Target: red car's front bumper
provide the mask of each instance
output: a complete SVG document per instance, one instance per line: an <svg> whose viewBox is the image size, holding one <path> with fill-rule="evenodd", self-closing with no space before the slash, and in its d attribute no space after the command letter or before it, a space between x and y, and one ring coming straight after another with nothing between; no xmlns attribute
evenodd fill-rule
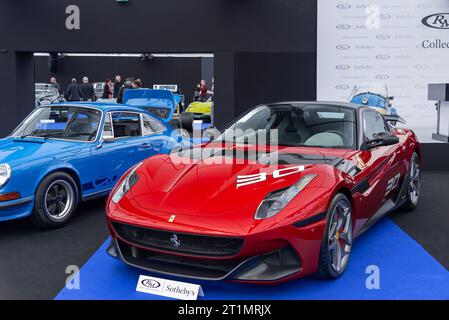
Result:
<svg viewBox="0 0 449 320"><path fill-rule="evenodd" d="M325 226L325 214L319 214L306 221L301 221L292 225L280 226L263 232L238 236L227 236L179 232L175 230L167 230L157 229L152 226L139 226L113 219L108 214L108 222L113 240L107 250L110 255L123 261L129 265L157 273L197 279L214 280L227 280L243 282L253 282L271 284L282 282L314 273L317 269L322 237Z"/></svg>

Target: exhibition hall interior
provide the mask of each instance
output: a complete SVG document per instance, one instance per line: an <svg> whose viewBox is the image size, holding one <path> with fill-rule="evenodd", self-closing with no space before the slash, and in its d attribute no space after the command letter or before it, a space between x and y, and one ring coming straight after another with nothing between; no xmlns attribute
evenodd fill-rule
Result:
<svg viewBox="0 0 449 320"><path fill-rule="evenodd" d="M0 300L220 300L226 301L309 300L449 300L449 0L238 0L149 1L139 0L51 0L25 1L1 0L0 5L0 293ZM265 308L238 309L237 315L270 313Z"/></svg>

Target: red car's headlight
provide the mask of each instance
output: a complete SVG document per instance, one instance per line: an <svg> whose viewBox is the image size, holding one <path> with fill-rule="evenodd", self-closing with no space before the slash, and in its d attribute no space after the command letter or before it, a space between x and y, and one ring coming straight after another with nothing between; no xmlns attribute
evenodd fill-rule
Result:
<svg viewBox="0 0 449 320"><path fill-rule="evenodd" d="M144 162L141 162L135 166L128 174L125 178L115 190L113 196L112 195L112 200L114 203L118 203L126 194L135 183L137 182L138 178L136 171L143 163Z"/></svg>
<svg viewBox="0 0 449 320"><path fill-rule="evenodd" d="M259 206L257 212L256 210L255 219L257 220L270 218L278 213L302 190L318 175L314 174L307 174L301 178L298 182L288 188L272 192L266 196Z"/></svg>

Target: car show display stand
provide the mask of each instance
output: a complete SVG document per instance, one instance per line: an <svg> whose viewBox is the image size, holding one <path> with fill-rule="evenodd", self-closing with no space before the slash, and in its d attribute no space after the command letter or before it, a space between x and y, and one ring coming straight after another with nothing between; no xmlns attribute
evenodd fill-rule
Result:
<svg viewBox="0 0 449 320"><path fill-rule="evenodd" d="M179 278L161 275L134 268L110 257L105 251L110 241L109 238L81 269L81 284L79 289L63 288L55 300L95 300L99 299L114 300L132 300L171 299L166 297L136 291L136 285L141 275L164 278L168 280L185 281L201 286L205 296L198 299L246 300L251 299L300 299L304 300L321 299L449 299L449 272L428 253L412 238L388 218L384 218L358 240L353 249L353 255L347 271L342 277L334 281L321 280L312 276L274 286L232 283L223 281L208 281Z"/></svg>
<svg viewBox="0 0 449 320"><path fill-rule="evenodd" d="M449 84L428 84L428 100L437 101L436 105L437 109L437 122L436 133L432 134L432 139L439 141L445 142L449 143Z"/></svg>

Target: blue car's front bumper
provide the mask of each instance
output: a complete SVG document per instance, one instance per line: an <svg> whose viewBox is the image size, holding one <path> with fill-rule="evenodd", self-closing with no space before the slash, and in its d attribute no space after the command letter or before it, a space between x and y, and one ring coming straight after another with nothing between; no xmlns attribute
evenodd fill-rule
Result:
<svg viewBox="0 0 449 320"><path fill-rule="evenodd" d="M34 200L34 195L29 197L21 198L16 200L0 202L0 221L10 220L25 217L32 213Z"/></svg>

